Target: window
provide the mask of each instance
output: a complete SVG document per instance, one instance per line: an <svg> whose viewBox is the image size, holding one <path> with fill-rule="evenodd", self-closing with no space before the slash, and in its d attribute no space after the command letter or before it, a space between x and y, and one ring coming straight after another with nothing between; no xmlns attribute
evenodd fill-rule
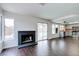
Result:
<svg viewBox="0 0 79 59"><path fill-rule="evenodd" d="M56 24L52 24L52 34L54 34L58 33L58 25Z"/></svg>
<svg viewBox="0 0 79 59"><path fill-rule="evenodd" d="M64 25L60 25L60 31L64 31L65 30Z"/></svg>
<svg viewBox="0 0 79 59"><path fill-rule="evenodd" d="M37 23L38 29L38 41L42 40L47 39L47 24L45 23Z"/></svg>
<svg viewBox="0 0 79 59"><path fill-rule="evenodd" d="M5 40L11 39L10 40L14 38L14 19L10 19L6 18L5 21Z"/></svg>

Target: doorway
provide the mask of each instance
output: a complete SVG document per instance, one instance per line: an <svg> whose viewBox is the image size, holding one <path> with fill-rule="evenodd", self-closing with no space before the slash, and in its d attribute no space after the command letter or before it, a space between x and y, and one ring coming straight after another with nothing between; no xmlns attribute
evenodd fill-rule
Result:
<svg viewBox="0 0 79 59"><path fill-rule="evenodd" d="M39 23L37 24L38 30L38 41L44 40L47 39L47 23Z"/></svg>

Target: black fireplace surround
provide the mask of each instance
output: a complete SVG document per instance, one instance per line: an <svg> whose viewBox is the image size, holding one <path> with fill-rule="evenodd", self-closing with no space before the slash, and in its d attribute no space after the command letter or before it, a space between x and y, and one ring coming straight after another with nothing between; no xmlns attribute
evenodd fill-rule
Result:
<svg viewBox="0 0 79 59"><path fill-rule="evenodd" d="M19 47L23 47L32 45L36 45L35 38L35 31L18 31L18 43Z"/></svg>

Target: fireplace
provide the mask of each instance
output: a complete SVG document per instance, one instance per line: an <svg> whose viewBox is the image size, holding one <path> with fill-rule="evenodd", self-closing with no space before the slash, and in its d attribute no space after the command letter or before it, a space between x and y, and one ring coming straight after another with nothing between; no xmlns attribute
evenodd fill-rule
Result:
<svg viewBox="0 0 79 59"><path fill-rule="evenodd" d="M18 43L19 47L23 47L32 45L36 45L35 38L35 31L18 31Z"/></svg>
<svg viewBox="0 0 79 59"><path fill-rule="evenodd" d="M31 42L33 38L33 35L22 35L21 38L22 39L21 43L23 44L24 42L24 44L28 42Z"/></svg>

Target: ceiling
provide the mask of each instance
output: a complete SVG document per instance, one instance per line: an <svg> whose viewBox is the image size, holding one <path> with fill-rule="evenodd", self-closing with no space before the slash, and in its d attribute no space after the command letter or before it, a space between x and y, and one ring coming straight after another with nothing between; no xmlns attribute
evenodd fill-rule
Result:
<svg viewBox="0 0 79 59"><path fill-rule="evenodd" d="M69 22L73 22L71 23L75 22L79 22L79 4L77 3L46 3L42 4L38 3L1 3L0 6L1 6L3 10L8 11L14 13L26 15L29 14L37 16L42 18L49 19L54 22L56 22L61 23L65 21Z"/></svg>

